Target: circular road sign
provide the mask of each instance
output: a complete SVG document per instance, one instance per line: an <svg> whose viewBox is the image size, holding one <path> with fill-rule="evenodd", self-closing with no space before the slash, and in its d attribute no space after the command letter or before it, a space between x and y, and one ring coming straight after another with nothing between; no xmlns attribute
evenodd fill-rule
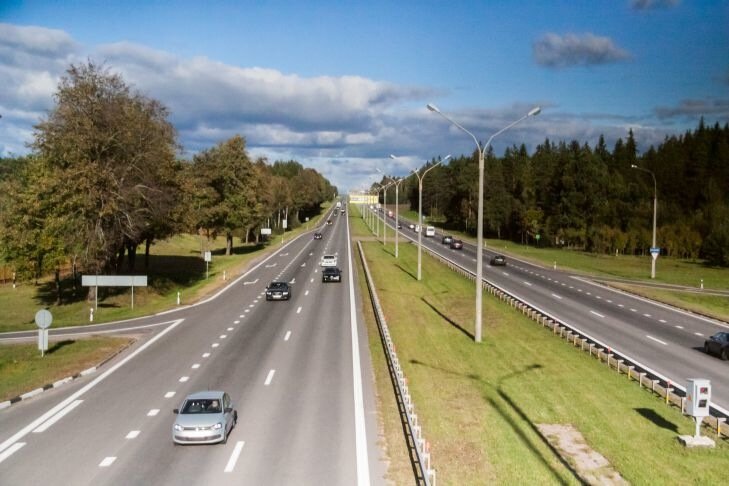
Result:
<svg viewBox="0 0 729 486"><path fill-rule="evenodd" d="M46 329L51 326L52 320L52 315L47 309L43 309L38 311L35 315L35 322L39 329Z"/></svg>

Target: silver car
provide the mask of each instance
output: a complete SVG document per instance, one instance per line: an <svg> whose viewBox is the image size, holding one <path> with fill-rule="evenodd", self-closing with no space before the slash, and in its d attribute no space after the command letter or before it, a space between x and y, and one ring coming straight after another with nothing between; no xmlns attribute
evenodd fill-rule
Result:
<svg viewBox="0 0 729 486"><path fill-rule="evenodd" d="M226 443L229 434L237 421L237 412L234 408L229 395L222 391L201 391L189 395L183 402L180 408L172 411L177 415L172 428L172 437L175 444L194 444Z"/></svg>

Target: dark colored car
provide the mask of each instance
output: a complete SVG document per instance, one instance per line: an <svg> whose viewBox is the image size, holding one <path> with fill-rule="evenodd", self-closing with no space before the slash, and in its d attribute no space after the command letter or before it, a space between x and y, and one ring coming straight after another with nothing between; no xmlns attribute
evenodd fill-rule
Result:
<svg viewBox="0 0 729 486"><path fill-rule="evenodd" d="M459 249L459 250L463 248L463 243L462 241L457 239L453 239L450 244L450 248L453 249Z"/></svg>
<svg viewBox="0 0 729 486"><path fill-rule="evenodd" d="M275 300L289 300L291 296L290 287L288 283L284 282L275 281L270 283L268 287L266 287L266 301Z"/></svg>
<svg viewBox="0 0 729 486"><path fill-rule="evenodd" d="M319 240L322 239L322 233L318 232L317 232L315 233L314 233L313 237L315 240Z"/></svg>
<svg viewBox="0 0 729 486"><path fill-rule="evenodd" d="M504 256L502 255L495 255L491 258L490 263L490 265L495 266L505 266L506 264L506 260Z"/></svg>
<svg viewBox="0 0 729 486"><path fill-rule="evenodd" d="M707 354L715 354L723 360L729 360L729 332L718 332L706 340L705 339L704 349Z"/></svg>
<svg viewBox="0 0 729 486"><path fill-rule="evenodd" d="M322 282L341 282L341 270L336 267L325 267L322 271Z"/></svg>
<svg viewBox="0 0 729 486"><path fill-rule="evenodd" d="M398 223L397 226L398 229L402 229L402 224L400 223Z"/></svg>
<svg viewBox="0 0 729 486"><path fill-rule="evenodd" d="M449 235L445 235L442 239L442 244L446 245L450 245L452 243L453 239L453 237Z"/></svg>
<svg viewBox="0 0 729 486"><path fill-rule="evenodd" d="M331 219L329 219L326 224L328 225L332 225L333 223Z"/></svg>

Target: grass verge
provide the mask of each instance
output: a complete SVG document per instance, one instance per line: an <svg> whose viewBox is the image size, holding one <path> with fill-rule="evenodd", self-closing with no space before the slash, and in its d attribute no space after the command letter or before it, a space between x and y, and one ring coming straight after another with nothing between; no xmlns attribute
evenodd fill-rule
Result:
<svg viewBox="0 0 729 486"><path fill-rule="evenodd" d="M423 259L423 281L415 280L416 252L412 245L401 245L398 261L378 243L364 243L369 263L427 440L429 440L440 484L527 483L579 483L577 478L547 444L536 428L538 424L571 424L582 433L591 447L606 457L625 479L636 484L675 483L689 482L707 484L721 483L729 464L729 443L722 439L714 450L686 450L677 442L677 434L693 434L693 423L650 393L569 346L502 303L486 296L484 300L484 343L476 344L472 341L473 285L428 257ZM372 337L370 342L387 445L392 463L390 477L397 485L412 482L406 455L402 466L403 436L384 359L380 342ZM371 328L369 334L377 339L377 331Z"/></svg>
<svg viewBox="0 0 729 486"><path fill-rule="evenodd" d="M97 337L84 339L64 340L51 343L48 350L42 358L36 344L20 344L0 345L0 402L10 399L32 390L76 374L84 370L97 365L117 353L133 340L127 337Z"/></svg>

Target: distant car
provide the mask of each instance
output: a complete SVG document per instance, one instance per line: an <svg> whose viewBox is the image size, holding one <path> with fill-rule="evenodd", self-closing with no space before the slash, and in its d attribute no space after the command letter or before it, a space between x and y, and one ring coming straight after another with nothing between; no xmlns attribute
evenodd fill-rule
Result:
<svg viewBox="0 0 729 486"><path fill-rule="evenodd" d="M490 265L495 266L505 266L506 264L506 258L502 255L494 255L491 259L490 261Z"/></svg>
<svg viewBox="0 0 729 486"><path fill-rule="evenodd" d="M318 232L317 232L315 233L314 233L313 237L315 240L319 240L323 238L322 233Z"/></svg>
<svg viewBox="0 0 729 486"><path fill-rule="evenodd" d="M419 233L420 231L420 225L415 225L414 228L413 228L416 233Z"/></svg>
<svg viewBox="0 0 729 486"><path fill-rule="evenodd" d="M706 340L705 339L704 349L707 354L715 354L723 360L729 360L729 332L718 332Z"/></svg>
<svg viewBox="0 0 729 486"><path fill-rule="evenodd" d="M402 229L402 225L401 223L397 223L397 229Z"/></svg>
<svg viewBox="0 0 729 486"><path fill-rule="evenodd" d="M331 219L328 219L326 223L328 225L332 225L333 223Z"/></svg>
<svg viewBox="0 0 729 486"><path fill-rule="evenodd" d="M335 216L338 216L339 212L338 208L337 210L336 208L333 212L334 217Z"/></svg>
<svg viewBox="0 0 729 486"><path fill-rule="evenodd" d="M432 226L426 226L425 232L425 236L428 237L434 237L435 235L435 228Z"/></svg>
<svg viewBox="0 0 729 486"><path fill-rule="evenodd" d="M237 423L237 413L228 394L222 391L200 391L187 396L179 409L172 410L177 415L172 428L172 439L175 444L197 444L226 443L229 433Z"/></svg>
<svg viewBox="0 0 729 486"><path fill-rule="evenodd" d="M341 270L336 267L327 267L322 270L322 282L341 282Z"/></svg>
<svg viewBox="0 0 729 486"><path fill-rule="evenodd" d="M463 243L462 241L457 239L453 239L450 244L450 248L453 249L459 249L459 250L463 248Z"/></svg>
<svg viewBox="0 0 729 486"><path fill-rule="evenodd" d="M446 245L450 245L453 240L453 237L449 235L445 235L442 239L442 244Z"/></svg>
<svg viewBox="0 0 729 486"><path fill-rule="evenodd" d="M341 210L342 215L343 214L347 213L346 212L346 211L343 207Z"/></svg>
<svg viewBox="0 0 729 486"><path fill-rule="evenodd" d="M337 265L337 256L335 255L323 255L321 258L320 262L320 266L325 267L336 267Z"/></svg>
<svg viewBox="0 0 729 486"><path fill-rule="evenodd" d="M291 296L290 286L287 282L273 281L266 288L266 301L277 300L289 300Z"/></svg>
<svg viewBox="0 0 729 486"><path fill-rule="evenodd" d="M412 230L415 230L416 226L415 224L411 223L409 225L408 223L408 228Z"/></svg>

